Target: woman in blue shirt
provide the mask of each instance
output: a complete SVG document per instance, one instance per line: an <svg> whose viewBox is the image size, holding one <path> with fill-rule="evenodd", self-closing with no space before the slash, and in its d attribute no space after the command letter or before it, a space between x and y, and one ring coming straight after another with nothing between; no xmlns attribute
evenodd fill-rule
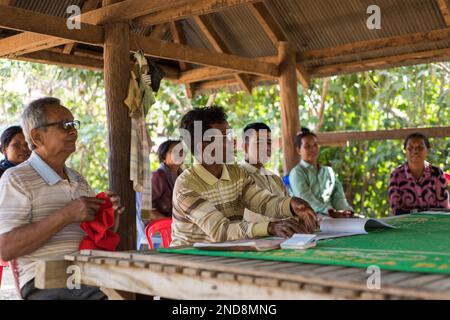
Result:
<svg viewBox="0 0 450 320"><path fill-rule="evenodd" d="M296 148L301 158L299 164L291 170L289 175L290 185L292 195L299 197L305 200L309 203L316 213L328 214L332 217L341 217L345 218L354 216L353 208L348 204L341 184L332 168L327 166L323 166L318 163L318 159L320 151L316 135L303 127L302 130L296 137Z"/></svg>

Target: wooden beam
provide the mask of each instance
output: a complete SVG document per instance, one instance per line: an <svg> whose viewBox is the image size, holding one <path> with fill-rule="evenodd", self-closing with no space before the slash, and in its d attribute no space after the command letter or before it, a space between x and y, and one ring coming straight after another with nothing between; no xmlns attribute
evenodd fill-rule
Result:
<svg viewBox="0 0 450 320"><path fill-rule="evenodd" d="M0 40L0 57L12 57L43 50L63 44L69 43L72 41L58 38L50 37L43 35L29 32L25 32L17 35L7 37Z"/></svg>
<svg viewBox="0 0 450 320"><path fill-rule="evenodd" d="M0 6L0 27L21 31L26 31L69 40L94 45L103 45L103 27L82 23L81 24L81 29L68 30L66 23L66 19L42 14L36 12L8 6Z"/></svg>
<svg viewBox="0 0 450 320"><path fill-rule="evenodd" d="M300 129L298 102L297 82L296 77L296 68L295 53L293 45L287 42L279 42L278 51L279 56L280 76L279 81L280 87L281 117L282 137L283 163L284 175L288 174L292 168L296 166L299 160L299 157L296 151L295 144L295 139L296 135Z"/></svg>
<svg viewBox="0 0 450 320"><path fill-rule="evenodd" d="M163 37L165 31L167 27L167 25L165 24L159 24L155 26L154 26L149 36L150 37L154 39L156 39L161 40Z"/></svg>
<svg viewBox="0 0 450 320"><path fill-rule="evenodd" d="M313 76L320 77L330 76L339 74L352 73L376 69L384 69L398 66L409 65L439 61L446 61L450 60L450 48L432 50L406 54L383 57L371 59L367 59L353 62L328 65L312 68L309 71Z"/></svg>
<svg viewBox="0 0 450 320"><path fill-rule="evenodd" d="M235 86L239 86L240 85L236 78L232 76L225 78L221 79L217 79L208 81L200 82L196 84L196 89L198 90L209 89L222 89L225 87ZM258 84L259 83L268 81L268 79L263 77L257 76L253 76L252 79L252 83ZM274 81L273 78L272 81Z"/></svg>
<svg viewBox="0 0 450 320"><path fill-rule="evenodd" d="M35 52L19 56L13 59L31 62L57 65L65 67L69 67L78 68L96 71L103 71L103 62L104 61L87 57L83 57L72 55L68 55L60 53L45 50L43 51Z"/></svg>
<svg viewBox="0 0 450 320"><path fill-rule="evenodd" d="M81 14L80 17L81 22L95 25L117 21L127 21L140 15L167 9L182 4L186 3L190 0L167 0L163 1L157 0L128 0L108 6L107 6ZM15 55L23 54L46 49L60 45L64 45L73 41L65 39L56 38L46 35L25 32L25 33L7 38L0 41L0 56ZM21 50L15 50L11 44L15 44ZM64 27L65 31L68 29ZM45 23L42 28L46 25Z"/></svg>
<svg viewBox="0 0 450 320"><path fill-rule="evenodd" d="M200 68L195 68L185 71L181 73L178 79L179 82L197 82L209 80L225 76L233 75L236 71L210 67L198 67Z"/></svg>
<svg viewBox="0 0 450 320"><path fill-rule="evenodd" d="M450 28L434 30L427 32L415 33L406 35L389 37L379 39L356 42L329 48L311 50L297 53L297 61L303 61L318 60L354 54L361 54L376 50L381 50L390 48L394 48L423 43L432 43L441 41L450 40Z"/></svg>
<svg viewBox="0 0 450 320"><path fill-rule="evenodd" d="M15 6L17 1L18 0L0 0L0 5L11 6Z"/></svg>
<svg viewBox="0 0 450 320"><path fill-rule="evenodd" d="M447 0L436 0L440 11L443 18L448 28L449 26L450 28L450 10Z"/></svg>
<svg viewBox="0 0 450 320"><path fill-rule="evenodd" d="M236 85L238 84L236 79L233 77L231 78L218 80L212 81L204 82L197 84L196 88L199 90L216 89L222 89L229 86Z"/></svg>
<svg viewBox="0 0 450 320"><path fill-rule="evenodd" d="M267 8L264 2L258 2L256 3L251 3L247 4L247 7L256 19L266 34L270 39L276 48L278 42L283 41L288 41L284 33Z"/></svg>
<svg viewBox="0 0 450 320"><path fill-rule="evenodd" d="M225 43L221 38L212 25L207 16L195 16L194 19L196 23L209 42L213 47L215 51L222 53L231 53L229 49ZM240 85L240 86L247 94L251 94L252 88L252 84L244 74L235 74L234 76Z"/></svg>
<svg viewBox="0 0 450 320"><path fill-rule="evenodd" d="M130 50L129 45L130 27L128 23L120 22L105 25L104 62L104 79L106 94L107 109L108 139L109 186L110 190L114 190L120 197L122 205L127 209L122 215L121 213L118 233L122 239L117 250L130 250L136 248L136 198L132 182L130 179L130 153L131 119L128 115L128 109L124 102L128 94L131 67L130 62ZM116 0L108 0L106 4L112 4Z"/></svg>
<svg viewBox="0 0 450 320"><path fill-rule="evenodd" d="M41 259L37 261L35 272L35 287L39 289L48 289L67 288L67 280L71 274L67 273L69 266L74 264L72 262L57 258L48 258L46 259Z"/></svg>
<svg viewBox="0 0 450 320"><path fill-rule="evenodd" d="M240 5L257 1L262 1L260 0L195 0L183 5L166 10L164 10L134 19L133 23L137 25L153 25L183 19L200 15L204 15L220 11Z"/></svg>
<svg viewBox="0 0 450 320"><path fill-rule="evenodd" d="M81 15L81 21L93 24L103 24L122 21L125 22L147 14L167 10L182 5L186 5L193 0L163 0L165 1L157 0L127 0L105 6L96 10L91 11ZM163 22L158 22L158 24Z"/></svg>
<svg viewBox="0 0 450 320"><path fill-rule="evenodd" d="M274 64L262 62L255 59L240 57L228 54L213 52L205 49L195 48L159 40L151 39L147 37L131 34L130 37L130 47L133 52L143 48L146 55L172 60L181 61L225 69L234 70L238 72L242 72L272 77L278 77L278 66Z"/></svg>
<svg viewBox="0 0 450 320"><path fill-rule="evenodd" d="M287 41L287 38L280 27L271 14L264 3L265 2L259 2L255 3L251 3L246 5L256 19L266 34L271 40L275 47L278 47L278 42L283 41ZM296 74L298 79L306 90L308 89L310 81L310 76L300 62L297 62Z"/></svg>
<svg viewBox="0 0 450 320"><path fill-rule="evenodd" d="M338 144L344 143L348 141L364 141L387 140L405 139L410 133L419 132L430 138L441 138L450 137L450 126L445 127L421 128L407 128L391 130L363 131L326 132L321 132L317 133L318 141L321 145Z"/></svg>
<svg viewBox="0 0 450 320"><path fill-rule="evenodd" d="M100 1L98 0L85 0L81 9L82 14L83 13L93 10L97 9L98 5ZM76 42L73 42L66 44L64 47L63 53L66 54L71 54L75 48L77 44Z"/></svg>
<svg viewBox="0 0 450 320"><path fill-rule="evenodd" d="M171 21L170 24L172 34L174 42L180 44L186 44L185 38L183 33L182 28L178 21ZM193 85L189 82L188 81L184 81L185 88L187 97L191 100L195 94L195 89ZM180 71L182 72L188 69L188 64L184 62L180 61L179 62Z"/></svg>

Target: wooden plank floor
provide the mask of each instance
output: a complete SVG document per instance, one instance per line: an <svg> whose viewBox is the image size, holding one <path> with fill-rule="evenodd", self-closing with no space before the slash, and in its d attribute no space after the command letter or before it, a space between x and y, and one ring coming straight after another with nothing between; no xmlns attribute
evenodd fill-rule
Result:
<svg viewBox="0 0 450 320"><path fill-rule="evenodd" d="M381 270L381 289L370 289L367 285L367 279L371 275L361 268L243 259L159 253L151 251L110 252L85 250L77 254L65 256L65 259L71 261L82 268L82 283L106 287L114 289L178 299L253 299L316 299L339 298L364 299L450 299L450 276L444 275L400 272Z"/></svg>

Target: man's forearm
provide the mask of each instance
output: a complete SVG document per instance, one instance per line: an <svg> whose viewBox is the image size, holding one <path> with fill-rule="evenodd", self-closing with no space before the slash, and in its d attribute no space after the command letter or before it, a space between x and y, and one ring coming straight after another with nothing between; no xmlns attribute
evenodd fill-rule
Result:
<svg viewBox="0 0 450 320"><path fill-rule="evenodd" d="M59 210L38 222L16 228L0 236L0 259L7 261L28 254L40 248L52 237L71 222L64 213Z"/></svg>

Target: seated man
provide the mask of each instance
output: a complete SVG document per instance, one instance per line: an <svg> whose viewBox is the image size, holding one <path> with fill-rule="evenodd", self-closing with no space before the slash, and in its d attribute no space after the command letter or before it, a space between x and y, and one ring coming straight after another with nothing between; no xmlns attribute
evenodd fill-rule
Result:
<svg viewBox="0 0 450 320"><path fill-rule="evenodd" d="M181 121L181 130L182 137L194 156L196 163L180 175L175 184L173 195L172 246L191 245L196 242L216 242L273 235L285 237L289 237L294 233L310 233L315 231L318 226L317 218L315 214L306 202L300 199L273 195L269 192L258 187L253 180L240 166L232 164L234 157L234 141L229 135L229 123L222 107L210 107L194 109L185 114ZM245 207L260 214L280 219L279 221L251 223L242 220ZM298 217L298 222L294 217Z"/></svg>
<svg viewBox="0 0 450 320"><path fill-rule="evenodd" d="M257 186L268 191L274 195L283 196L288 196L288 193L282 179L275 173L265 168L265 164L270 160L272 148L271 130L265 123L251 123L246 126L243 131L244 153L245 151L244 161L241 166L255 182ZM251 222L269 221L271 218L261 215L247 209L245 209L244 216L244 220Z"/></svg>
<svg viewBox="0 0 450 320"><path fill-rule="evenodd" d="M106 299L105 295L97 288L82 286L78 289L59 289L37 290L34 285L36 260L53 256L62 256L77 251L81 240L86 236L80 226L80 222L94 220L96 213L103 201L95 198L95 194L85 179L75 171L65 166L65 161L75 150L79 121L75 120L69 110L62 106L57 98L44 98L33 101L22 114L22 126L25 138L32 151L30 158L21 164L6 171L0 180L0 258L5 261L15 259L18 267L21 292L24 299L38 300L47 299ZM120 199L115 193L108 191L108 195L111 199L116 216L114 230L117 230L118 215L125 209L120 205Z"/></svg>

